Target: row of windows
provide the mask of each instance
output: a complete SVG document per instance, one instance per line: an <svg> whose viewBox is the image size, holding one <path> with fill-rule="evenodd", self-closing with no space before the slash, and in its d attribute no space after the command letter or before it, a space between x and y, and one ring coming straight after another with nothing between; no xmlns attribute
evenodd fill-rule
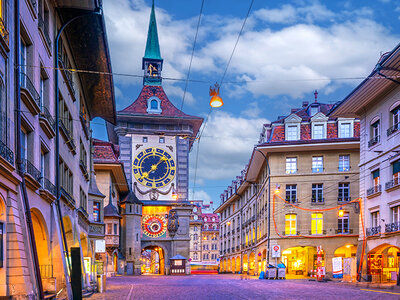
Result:
<svg viewBox="0 0 400 300"><path fill-rule="evenodd" d="M326 139L326 134L327 128L326 121L321 123L316 123L311 126L312 130L311 135L312 139ZM347 122L339 122L338 127L338 138L349 138L353 137L353 123L349 121ZM291 141L300 140L300 123L296 124L290 124L286 126L286 140Z"/></svg>
<svg viewBox="0 0 400 300"><path fill-rule="evenodd" d="M394 133L400 130L400 105L397 105L395 108L391 109L390 114L389 123L389 127L387 130L387 136L389 136ZM380 120L375 118L370 126L370 139L368 143L368 147L371 147L375 145L380 142L381 132L381 122Z"/></svg>
<svg viewBox="0 0 400 300"><path fill-rule="evenodd" d="M395 223L400 224L400 205L390 208L390 222L386 222L389 223ZM378 227L380 224L380 213L379 211L375 211L370 214L371 225L373 225L370 227Z"/></svg>
<svg viewBox="0 0 400 300"><path fill-rule="evenodd" d="M311 229L310 233L313 235L320 235L324 233L323 228L323 213L311 213ZM297 214L285 214L285 235L298 235L297 220ZM348 213L344 213L343 215L338 217L337 230L337 234L343 234L350 233L349 226L349 217Z"/></svg>
<svg viewBox="0 0 400 300"><path fill-rule="evenodd" d="M312 164L311 169L313 173L320 173L324 171L324 167L323 156L313 156L312 159ZM350 170L350 155L339 155L338 166L338 170L341 172L346 172ZM297 157L287 157L286 160L286 174L295 174L298 172L297 163Z"/></svg>
<svg viewBox="0 0 400 300"><path fill-rule="evenodd" d="M165 142L165 137L159 137L159 143L160 143L164 144ZM148 137L142 137L142 142L144 143L148 143Z"/></svg>
<svg viewBox="0 0 400 300"><path fill-rule="evenodd" d="M386 183L387 187L389 187L396 186L400 184L400 160L398 160L391 163L391 181ZM372 184L372 186L367 192L368 195L381 191L381 178L380 169L375 169L375 170L371 172Z"/></svg>
<svg viewBox="0 0 400 300"><path fill-rule="evenodd" d="M311 202L324 202L323 185L322 183L314 183L316 184L312 184L312 189ZM350 184L348 183L339 183L338 186L338 201L349 201L350 199ZM287 202L294 203L298 201L297 194L297 184L289 184L287 185L286 186L286 191L285 198Z"/></svg>

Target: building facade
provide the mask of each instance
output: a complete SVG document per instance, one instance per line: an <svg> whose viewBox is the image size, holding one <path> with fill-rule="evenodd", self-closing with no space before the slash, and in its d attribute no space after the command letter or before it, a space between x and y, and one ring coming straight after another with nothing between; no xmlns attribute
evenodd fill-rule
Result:
<svg viewBox="0 0 400 300"><path fill-rule="evenodd" d="M383 282L394 282L400 279L399 273L400 259L400 181L399 177L400 173L400 81L389 76L397 75L396 71L399 67L400 47L398 46L390 52L384 54L378 62L371 74L340 103L331 114L337 117L359 117L361 125L360 144L360 196L362 200L362 215L360 221L359 253L362 265L362 277L368 280Z"/></svg>
<svg viewBox="0 0 400 300"><path fill-rule="evenodd" d="M144 72L143 87L137 99L130 105L117 113L117 126L108 126L109 139L120 147L120 161L123 162L127 179L134 196L143 203L140 240L142 257L129 255L129 250L135 247L136 240L127 238L125 242L124 256L132 258L126 262L133 266L132 274L145 273L169 274L170 266L168 260L178 254L188 259L190 254L189 220L192 207L188 199L188 155L198 131L202 123L202 118L188 115L176 108L169 100L163 89L161 75L163 63L160 52L154 6L151 10L150 21L145 52L142 62ZM141 260L143 266L138 268Z"/></svg>
<svg viewBox="0 0 400 300"><path fill-rule="evenodd" d="M221 256L220 269L225 272L248 272L255 275L265 270L267 263L275 265L282 262L286 265L288 274L295 276L309 276L316 268L317 247L323 249L323 263L327 276L332 276L332 257L355 258L357 248L358 226L358 173L359 151L359 121L353 118L343 119L330 118L327 115L332 106L318 102L317 97L313 103L304 102L301 108L292 109L290 115L279 117L276 121L264 125L259 142L254 149L249 164L242 173L221 196L222 203L216 211L221 214ZM279 250L277 254L272 256L273 247Z"/></svg>
<svg viewBox="0 0 400 300"><path fill-rule="evenodd" d="M48 295L62 291L70 296L69 275L69 265L64 248L80 247L85 288L96 277L92 269L84 268L93 262L93 250L89 240L90 231L88 209L90 181L90 132L89 121L96 116L115 123L115 108L112 78L78 73L70 70L93 68L110 72L110 62L103 16L99 12L99 1L29 1L19 1L19 7L14 7L15 1L1 1L1 54L0 68L4 85L1 89L1 142L4 167L0 174L2 185L1 197L0 246L0 296L40 297L40 285ZM88 12L97 14L90 17L78 18L65 28L59 39L59 52L55 53L56 35L61 26L76 16ZM60 70L55 70L56 57L60 66ZM59 137L59 152L54 151ZM56 114L60 115L57 129ZM94 90L104 90L104 93L95 93ZM58 190L55 179L60 180ZM54 163L58 157L59 165Z"/></svg>

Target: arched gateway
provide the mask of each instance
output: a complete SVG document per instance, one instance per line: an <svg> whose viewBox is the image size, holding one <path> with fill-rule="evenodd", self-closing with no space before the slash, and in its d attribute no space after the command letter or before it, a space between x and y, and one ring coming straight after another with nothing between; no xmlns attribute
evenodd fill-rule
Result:
<svg viewBox="0 0 400 300"><path fill-rule="evenodd" d="M141 254L141 273L145 275L165 275L165 254L163 248L158 246L148 246L143 248Z"/></svg>

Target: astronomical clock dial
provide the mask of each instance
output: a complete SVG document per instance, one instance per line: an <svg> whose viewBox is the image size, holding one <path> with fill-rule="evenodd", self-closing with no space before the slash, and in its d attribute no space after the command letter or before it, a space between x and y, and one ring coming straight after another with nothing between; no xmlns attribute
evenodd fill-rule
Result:
<svg viewBox="0 0 400 300"><path fill-rule="evenodd" d="M165 234L167 229L167 222L165 217L161 215L147 215L143 217L142 222L142 229L143 233L149 237L154 238L160 237L161 236Z"/></svg>
<svg viewBox="0 0 400 300"><path fill-rule="evenodd" d="M154 147L145 149L136 156L133 161L133 173L137 181L143 185L152 188L160 188L170 184L175 176L176 172L176 165L174 160L170 154L166 151L162 149Z"/></svg>

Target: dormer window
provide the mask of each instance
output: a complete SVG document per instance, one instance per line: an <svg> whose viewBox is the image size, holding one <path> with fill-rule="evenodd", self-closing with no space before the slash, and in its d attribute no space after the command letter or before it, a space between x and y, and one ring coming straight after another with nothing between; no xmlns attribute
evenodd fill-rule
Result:
<svg viewBox="0 0 400 300"><path fill-rule="evenodd" d="M161 106L161 101L159 98L155 97L150 97L147 101L147 109L146 111L151 114L161 114L162 111Z"/></svg>
<svg viewBox="0 0 400 300"><path fill-rule="evenodd" d="M285 122L285 140L289 141L298 140L300 139L300 124L302 120L300 117L295 114L292 114L286 118L284 122Z"/></svg>
<svg viewBox="0 0 400 300"><path fill-rule="evenodd" d="M299 139L297 137L298 125L290 125L286 128L288 129L287 134L287 140L295 140Z"/></svg>

